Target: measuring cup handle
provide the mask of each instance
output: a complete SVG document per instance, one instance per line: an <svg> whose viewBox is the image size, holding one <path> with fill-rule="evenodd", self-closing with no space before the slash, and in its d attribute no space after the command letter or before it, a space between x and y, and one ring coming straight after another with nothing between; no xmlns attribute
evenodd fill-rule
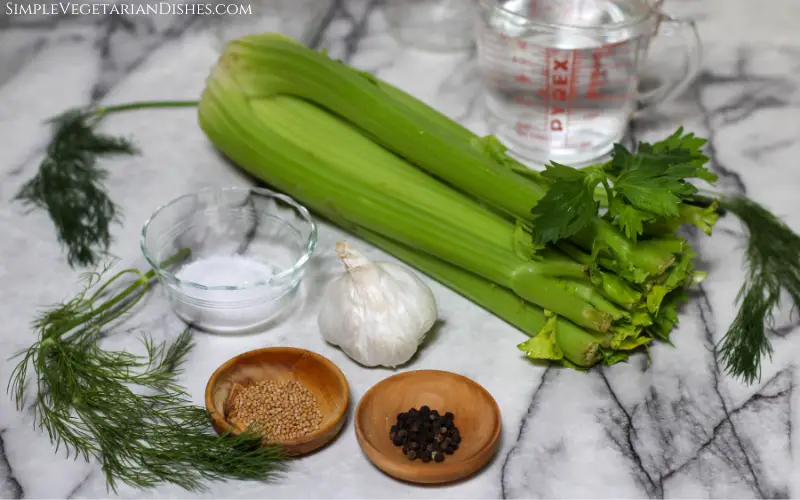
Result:
<svg viewBox="0 0 800 500"><path fill-rule="evenodd" d="M702 43L696 25L694 21L674 19L664 14L660 14L661 18L657 36L671 36L676 33L684 39L686 58L686 65L684 73L676 80L668 81L658 88L646 93L638 95L639 109L649 108L670 100L683 93L695 78L700 69L702 61Z"/></svg>

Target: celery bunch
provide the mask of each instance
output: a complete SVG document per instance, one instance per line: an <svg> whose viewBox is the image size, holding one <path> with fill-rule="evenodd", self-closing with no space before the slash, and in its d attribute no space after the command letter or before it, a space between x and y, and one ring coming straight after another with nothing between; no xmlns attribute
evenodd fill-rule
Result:
<svg viewBox="0 0 800 500"><path fill-rule="evenodd" d="M691 250L683 240L661 238L635 242L618 229L613 221L592 213L565 239L550 242L540 236L535 208L554 192L545 179L520 174L520 167L493 137L481 138L418 101L370 75L355 70L282 36L270 34L246 37L230 44L210 75L198 109L200 125L213 144L247 172L301 201L316 213L353 232L450 287L527 333L532 338L518 346L531 358L553 360L572 367L589 367L598 362L613 363L626 359L629 352L657 338L667 338L677 319L676 308L687 286L701 275L693 271Z"/></svg>

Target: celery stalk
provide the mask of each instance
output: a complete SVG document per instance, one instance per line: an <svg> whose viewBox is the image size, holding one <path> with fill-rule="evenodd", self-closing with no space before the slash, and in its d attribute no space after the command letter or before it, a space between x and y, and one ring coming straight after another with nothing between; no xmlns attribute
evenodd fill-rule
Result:
<svg viewBox="0 0 800 500"><path fill-rule="evenodd" d="M290 97L249 99L239 91L237 74L229 72L224 58L210 76L200 104L199 119L201 127L214 144L235 162L255 176L294 197L317 213L369 229L398 242L428 253L512 290L522 298L559 314L583 327L605 332L610 328L612 317L562 288L551 277L547 260L533 261L518 256L513 246L515 225L426 174L367 138L355 127L310 103ZM585 277L586 267L576 262L568 267L558 262L564 275Z"/></svg>
<svg viewBox="0 0 800 500"><path fill-rule="evenodd" d="M368 74L355 70L280 35L264 34L244 37L228 45L220 63L231 70L241 91L249 98L266 98L278 95L288 95L307 100L354 124L373 140L434 176L503 212L524 220L533 221L532 208L545 192L545 188L513 172L481 147L479 138L414 98ZM652 275L660 273L670 265L672 256L657 249L638 249L612 225L598 219L583 232L583 248L591 249L593 240L598 239L614 252L615 257Z"/></svg>
<svg viewBox="0 0 800 500"><path fill-rule="evenodd" d="M605 298L598 290L594 288L590 280L560 279L558 281L560 285L571 293L582 298L589 303L598 309L611 315L614 321L620 319L627 317L627 313Z"/></svg>
<svg viewBox="0 0 800 500"><path fill-rule="evenodd" d="M513 293L488 281L428 255L414 251L389 239L356 227L353 232L359 237L391 254L402 261L414 267L520 330L530 337L535 337L546 326L547 318L542 309L521 299ZM589 367L600 361L600 348L608 345L610 341L607 334L587 331L562 318L557 318L556 342L566 359L580 367Z"/></svg>
<svg viewBox="0 0 800 500"><path fill-rule="evenodd" d="M310 101L347 120L367 132L378 143L439 178L453 181L454 172L468 171L469 175L459 176L458 186L473 195L486 198L491 204L519 217L530 217L530 210L543 193L542 189L531 185L498 164L467 143L451 139L450 127L437 126L434 122L409 111L408 107L386 97L385 93L372 81L361 73L350 71L341 64L290 39L279 35L265 34L244 37L228 44L221 64L228 64L242 92L249 98L263 98L279 95L289 95Z"/></svg>

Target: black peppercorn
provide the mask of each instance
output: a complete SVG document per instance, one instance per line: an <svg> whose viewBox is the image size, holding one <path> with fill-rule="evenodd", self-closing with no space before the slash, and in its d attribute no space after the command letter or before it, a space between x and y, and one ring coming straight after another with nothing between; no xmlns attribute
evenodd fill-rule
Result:
<svg viewBox="0 0 800 500"><path fill-rule="evenodd" d="M453 413L449 412L442 414L437 410L424 405L418 409L414 408L397 415L396 424L391 426L389 433L390 440L397 446L401 446L403 454L412 461L418 458L425 463L432 461L439 463L445 460L445 454L452 455L458 447L461 438L458 430L455 426Z"/></svg>

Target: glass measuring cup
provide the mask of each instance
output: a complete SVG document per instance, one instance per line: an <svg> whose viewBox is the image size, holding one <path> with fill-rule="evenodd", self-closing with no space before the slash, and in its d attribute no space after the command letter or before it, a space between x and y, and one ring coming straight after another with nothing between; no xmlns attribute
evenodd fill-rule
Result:
<svg viewBox="0 0 800 500"><path fill-rule="evenodd" d="M696 75L700 64L701 41L693 22L672 19L657 10L661 1L628 0L480 0L476 31L479 65L486 89L486 105L490 130L517 155L540 162L555 161L568 164L581 164L604 156L623 138L631 116L638 106L650 106L667 100L681 93ZM639 73L650 42L656 34L665 35L667 30L682 37L686 49L684 72L660 87L644 94L638 93Z"/></svg>

